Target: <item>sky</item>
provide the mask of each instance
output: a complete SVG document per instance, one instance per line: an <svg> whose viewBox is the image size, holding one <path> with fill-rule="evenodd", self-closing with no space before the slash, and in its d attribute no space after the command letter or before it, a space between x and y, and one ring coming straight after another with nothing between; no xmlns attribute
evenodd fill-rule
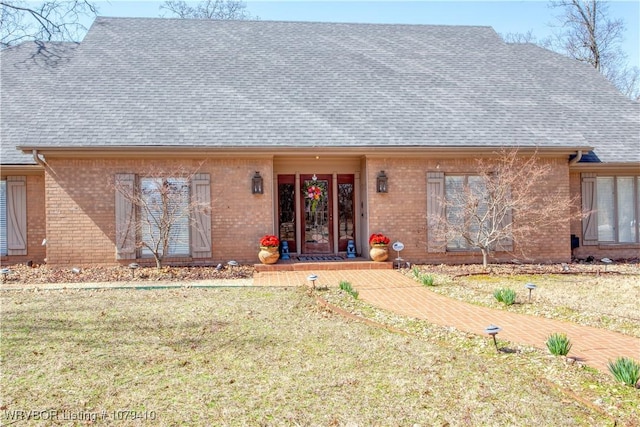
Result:
<svg viewBox="0 0 640 427"><path fill-rule="evenodd" d="M449 25L469 25L492 26L499 34L532 32L539 40L548 36L553 32L552 25L558 25L556 18L560 11L548 7L548 2L543 0L461 1L435 1L423 0L395 1L357 0L353 1L295 0L276 1L264 0L245 0L249 13L264 21L308 21L331 22L380 23ZM631 65L640 66L640 4L637 0L609 1L609 17L623 19L626 27L625 38L622 47ZM99 15L116 17L160 17L164 13L159 8L163 1L133 1L111 0L109 1L98 1Z"/></svg>

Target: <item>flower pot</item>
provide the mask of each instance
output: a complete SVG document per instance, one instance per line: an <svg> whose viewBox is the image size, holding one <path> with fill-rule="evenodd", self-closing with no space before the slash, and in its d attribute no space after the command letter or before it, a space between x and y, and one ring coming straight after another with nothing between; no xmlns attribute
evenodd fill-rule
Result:
<svg viewBox="0 0 640 427"><path fill-rule="evenodd" d="M273 264L277 262L279 258L279 254L278 247L261 247L258 256L260 261L264 264Z"/></svg>
<svg viewBox="0 0 640 427"><path fill-rule="evenodd" d="M388 256L388 246L384 245L375 245L371 247L370 252L370 257L373 261L380 262L387 260Z"/></svg>

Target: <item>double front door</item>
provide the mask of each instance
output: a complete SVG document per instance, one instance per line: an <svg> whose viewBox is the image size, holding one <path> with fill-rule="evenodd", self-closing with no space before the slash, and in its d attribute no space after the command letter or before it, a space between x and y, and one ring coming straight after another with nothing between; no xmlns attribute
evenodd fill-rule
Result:
<svg viewBox="0 0 640 427"><path fill-rule="evenodd" d="M348 240L354 240L355 225L354 210L354 175L344 174L333 175L313 174L301 174L296 181L296 175L278 175L278 215L280 239L288 242L290 253L315 254L332 254L336 252L346 252Z"/></svg>

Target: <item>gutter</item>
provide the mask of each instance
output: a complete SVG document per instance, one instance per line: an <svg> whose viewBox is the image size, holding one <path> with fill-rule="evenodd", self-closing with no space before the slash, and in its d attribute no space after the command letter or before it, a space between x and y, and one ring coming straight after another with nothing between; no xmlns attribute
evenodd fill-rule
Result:
<svg viewBox="0 0 640 427"><path fill-rule="evenodd" d="M43 157L42 159L40 156L37 149L33 149L32 152L33 158L35 162L44 168L45 166L46 168L46 162Z"/></svg>
<svg viewBox="0 0 640 427"><path fill-rule="evenodd" d="M583 155L583 151L582 150L578 150L576 154L576 157L571 160L570 159L569 166L572 166L578 163L581 159Z"/></svg>

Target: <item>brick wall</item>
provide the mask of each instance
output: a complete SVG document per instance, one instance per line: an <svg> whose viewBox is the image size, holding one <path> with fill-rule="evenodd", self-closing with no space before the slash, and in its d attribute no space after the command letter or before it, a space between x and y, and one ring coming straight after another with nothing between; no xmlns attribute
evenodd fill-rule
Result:
<svg viewBox="0 0 640 427"><path fill-rule="evenodd" d="M481 262L482 258L479 253L463 252L428 253L426 249L427 244L426 217L427 219L426 180L427 172L439 171L448 174L473 174L476 166L475 161L468 159L388 159L378 159L370 158L367 163L366 183L370 190L367 201L369 233L384 233L393 241L398 240L404 242L405 248L401 255L406 261L424 263L445 263L452 264ZM515 245L513 253L496 252L490 262L502 261L507 262L517 258L523 262L567 262L571 259L570 240L570 225L568 219L565 224L539 230L535 239L522 245ZM545 161L553 163L553 170L545 186L538 189L540 193L558 190L569 199L569 179L568 166L565 159L549 159ZM388 194L375 193L376 178L380 170L384 170L388 178ZM567 202L566 219L570 216L569 205ZM517 221L517 213L514 213L514 221ZM391 256L397 256L392 251Z"/></svg>
<svg viewBox="0 0 640 427"><path fill-rule="evenodd" d="M198 259L199 263L219 263L234 259L240 262L257 262L258 240L263 234L273 232L272 181L271 160L249 159L208 159L201 165L202 160L124 160L120 159L106 160L74 159L70 160L50 158L46 179L47 240L48 264L56 265L116 264L115 253L115 196L113 185L115 173L134 173L142 176L150 170L165 170L170 174L180 169L211 174L212 224L212 259ZM250 189L251 178L256 170L260 170L264 180L265 193L261 195L252 195ZM190 259L182 258L174 260L167 259L165 263L190 263Z"/></svg>

